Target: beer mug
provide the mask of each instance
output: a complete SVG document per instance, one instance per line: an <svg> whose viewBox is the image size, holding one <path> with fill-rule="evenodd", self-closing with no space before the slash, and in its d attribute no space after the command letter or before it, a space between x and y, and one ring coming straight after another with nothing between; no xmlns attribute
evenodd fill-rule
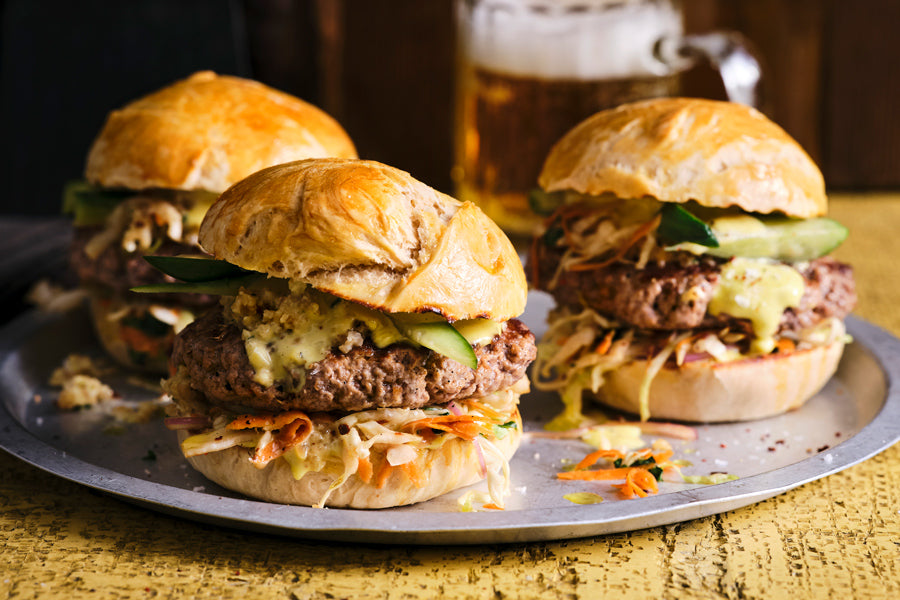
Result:
<svg viewBox="0 0 900 600"><path fill-rule="evenodd" d="M456 0L459 48L457 62L453 177L458 198L475 202L510 234L529 235L540 223L528 202L529 192L534 189L543 161L553 144L575 125L597 111L627 102L654 97L679 95L681 72L691 67L698 57L705 57L720 73L730 100L753 105L761 69L737 34L722 32L685 36L681 8L678 0Z"/></svg>

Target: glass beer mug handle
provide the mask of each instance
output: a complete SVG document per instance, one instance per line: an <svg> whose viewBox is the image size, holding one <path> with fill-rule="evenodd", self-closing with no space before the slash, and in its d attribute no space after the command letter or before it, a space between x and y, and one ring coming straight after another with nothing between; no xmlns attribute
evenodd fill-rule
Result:
<svg viewBox="0 0 900 600"><path fill-rule="evenodd" d="M750 45L743 36L735 32L710 32L712 33L687 35L680 38L664 38L658 42L656 50L657 57L662 61L676 68L687 68L699 58L704 58L719 71L729 100L735 102L756 107L760 107L760 84L762 76L761 64L749 50Z"/></svg>

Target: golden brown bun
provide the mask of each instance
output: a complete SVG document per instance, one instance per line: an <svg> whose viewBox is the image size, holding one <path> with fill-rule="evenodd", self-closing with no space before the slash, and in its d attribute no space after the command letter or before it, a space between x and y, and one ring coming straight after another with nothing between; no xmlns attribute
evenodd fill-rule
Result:
<svg viewBox="0 0 900 600"><path fill-rule="evenodd" d="M452 320L479 317L506 320L523 313L527 292L523 268L514 247L498 226L471 203L462 203L425 185L403 171L372 161L345 159L315 159L279 165L256 173L226 191L209 210L200 228L200 243L209 254L247 269L264 272L274 277L302 280L323 291L388 312L438 312Z"/></svg>
<svg viewBox="0 0 900 600"><path fill-rule="evenodd" d="M254 81L203 71L113 111L90 149L85 177L95 185L133 189L166 188L220 192L251 173L271 165L304 158L329 156L356 157L354 145L339 124L323 111L303 101Z"/></svg>
<svg viewBox="0 0 900 600"><path fill-rule="evenodd" d="M836 371L844 346L839 340L827 346L782 355L774 354L762 357L732 362L711 364L706 361L685 364L680 368L663 368L653 380L650 389L649 411L652 419L703 422L719 422L753 420L776 415L799 407L821 389ZM633 413L639 413L638 393L647 365L647 361L635 361L607 374L598 396L599 401L615 408Z"/></svg>
<svg viewBox="0 0 900 600"><path fill-rule="evenodd" d="M124 315L141 315L148 307L140 303L128 303L121 299L104 295L91 291L88 296L92 320L96 334L104 349L118 364L133 370L162 375L168 374L168 360L172 347L175 333L172 327L166 335L160 337L159 342L153 348L145 347L142 353L136 354L129 351L130 345L124 340L127 334L123 332L122 319Z"/></svg>
<svg viewBox="0 0 900 600"><path fill-rule="evenodd" d="M538 182L546 191L573 190L584 194L597 195L609 192L621 198L653 197L661 201L682 203L692 200L709 207L738 207L749 212L770 213L777 210L794 217L807 218L825 214L827 201L822 173L802 148L778 126L756 110L739 104L699 99L665 98L632 103L595 114L572 129L550 150Z"/></svg>
<svg viewBox="0 0 900 600"><path fill-rule="evenodd" d="M472 442L456 438L445 442L441 447L424 452L416 460L420 472L426 474L424 487L417 488L402 469L395 467L381 489L370 483L366 483L354 475L330 494L325 506L370 509L400 506L424 501L483 480L478 452ZM318 472L308 473L299 480L293 478L289 465L285 460L277 459L271 462L263 469L259 469L250 462L248 449L233 447L225 450L187 458L191 465L209 479L228 489L270 502L311 506L319 504L335 477ZM521 418L516 410L515 419L518 427L503 439L492 442L507 459L511 458L520 443L522 427ZM187 437L187 432L179 431L179 442Z"/></svg>

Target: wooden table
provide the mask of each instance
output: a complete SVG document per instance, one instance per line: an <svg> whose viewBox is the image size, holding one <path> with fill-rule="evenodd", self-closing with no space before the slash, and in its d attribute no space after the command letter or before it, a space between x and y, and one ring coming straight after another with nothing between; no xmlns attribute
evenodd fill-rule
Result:
<svg viewBox="0 0 900 600"><path fill-rule="evenodd" d="M398 547L309 542L223 529L148 511L51 476L0 452L0 598L60 597L65 598L247 598L310 599L339 598L599 598L609 594L617 598L900 598L900 444L855 467L747 508L684 523L621 534L560 542L470 547ZM833 195L832 216L851 227L851 237L836 254L855 265L860 298L856 314L900 336L900 268L900 193L861 196Z"/></svg>

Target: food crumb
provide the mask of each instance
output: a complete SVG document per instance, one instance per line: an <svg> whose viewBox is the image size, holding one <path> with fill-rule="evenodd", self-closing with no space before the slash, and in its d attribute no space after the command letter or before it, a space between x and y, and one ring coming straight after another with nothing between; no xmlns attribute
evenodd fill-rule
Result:
<svg viewBox="0 0 900 600"><path fill-rule="evenodd" d="M113 399L115 395L112 389L93 376L76 374L65 382L57 400L57 404L60 409L67 410L93 406Z"/></svg>
<svg viewBox="0 0 900 600"><path fill-rule="evenodd" d="M41 279L34 284L26 294L25 299L42 311L50 313L63 313L71 311L80 306L87 295L86 290L80 288L66 289L45 279Z"/></svg>
<svg viewBox="0 0 900 600"><path fill-rule="evenodd" d="M110 370L105 368L86 355L74 353L67 356L64 360L61 366L54 370L50 377L49 382L50 386L62 387L73 377L77 375L83 375L98 378L106 373Z"/></svg>
<svg viewBox="0 0 900 600"><path fill-rule="evenodd" d="M830 446L826 444L816 449L817 452L822 452L828 449L829 449Z"/></svg>

